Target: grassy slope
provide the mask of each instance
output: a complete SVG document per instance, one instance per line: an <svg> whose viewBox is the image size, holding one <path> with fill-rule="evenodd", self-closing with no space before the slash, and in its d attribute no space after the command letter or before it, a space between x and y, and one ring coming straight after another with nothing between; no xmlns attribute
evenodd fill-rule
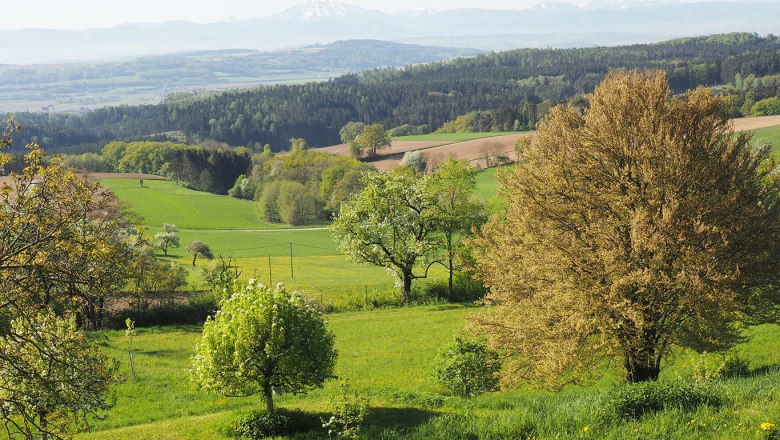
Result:
<svg viewBox="0 0 780 440"><path fill-rule="evenodd" d="M524 433L533 432L541 438L767 438L755 434L760 422L780 422L780 328L766 325L751 329L754 339L736 348L740 355L749 360L755 377L725 380L721 385L728 402L721 408L702 407L691 411L670 410L634 421L603 418L604 396L614 384L614 380L606 380L594 385L570 387L559 393L527 389L485 395L471 401L449 397L430 377L430 367L437 350L463 326L463 319L476 310L464 307L434 307L429 306L328 315L328 326L335 333L339 358L336 374L347 378L362 394L371 396L372 414L366 438L518 438ZM151 439L226 438L220 431L225 424L239 413L260 405L260 397L230 398L206 394L189 388L186 373L194 346L199 336L198 326L160 329L142 329L134 341L139 382L129 381L119 386L117 404L106 420L95 423L95 432L77 436L83 439ZM296 407L321 414L329 409L329 396L336 390L334 381L304 396L281 396L277 402L283 407ZM98 333L108 354L120 360L123 374L127 375L127 340L122 332ZM689 375L697 356L682 351L663 371L661 380L675 380ZM582 432L583 426L590 426L591 433ZM614 369L610 377L617 377L619 372Z"/></svg>
<svg viewBox="0 0 780 440"><path fill-rule="evenodd" d="M184 188L170 181L154 180L145 180L143 188L139 187L137 179L102 179L101 184L111 190L121 199L129 202L132 210L144 217L142 224L159 227L164 223L174 223L181 229L256 229L279 228L284 226L259 221L254 213L252 203L227 196L221 196Z"/></svg>
<svg viewBox="0 0 780 440"><path fill-rule="evenodd" d="M196 432L205 438L220 437L212 421L225 419L230 415L221 413L239 409L244 411L260 404L260 397L226 398L195 391L189 387L186 369L201 331L198 327L140 329L134 341L138 382L127 381L118 387L118 399L108 418L95 424L95 429L103 432L80 436L84 438L154 438L165 430L174 429L178 432L170 438L193 438L190 433ZM336 375L348 378L356 389L374 394L374 403L390 406L397 405L399 391L404 394L441 391L431 378L429 370L437 349L463 326L463 318L474 309L460 306L433 306L382 310L328 315L328 326L335 334L339 358ZM324 409L336 384L332 381L322 390L317 390L305 396L282 396L277 400L282 406L303 407L313 410ZM95 334L99 338L104 338L104 349L111 356L120 360L122 373L129 377L127 362L128 341L122 331ZM108 433L107 429L143 424L136 428Z"/></svg>
<svg viewBox="0 0 780 440"><path fill-rule="evenodd" d="M770 127L754 130L754 135L753 140L755 144L762 145L768 143L772 145L773 155L777 161L780 151L780 126L776 126L774 127Z"/></svg>

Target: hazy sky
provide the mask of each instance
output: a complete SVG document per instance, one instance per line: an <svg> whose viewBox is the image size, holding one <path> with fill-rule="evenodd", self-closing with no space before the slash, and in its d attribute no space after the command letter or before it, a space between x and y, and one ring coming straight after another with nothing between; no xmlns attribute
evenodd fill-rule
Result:
<svg viewBox="0 0 780 440"><path fill-rule="evenodd" d="M91 27L107 27L122 23L145 22L160 22L174 20L185 20L204 23L219 21L232 18L249 18L271 15L307 0L134 0L127 1L115 0L2 0L0 29L37 27L41 28L80 29ZM367 8L393 12L425 7L439 10L457 8L472 7L499 9L517 9L532 6L541 0L395 0L389 2L385 0L345 0L344 3L350 3ZM577 0L558 0L573 2Z"/></svg>

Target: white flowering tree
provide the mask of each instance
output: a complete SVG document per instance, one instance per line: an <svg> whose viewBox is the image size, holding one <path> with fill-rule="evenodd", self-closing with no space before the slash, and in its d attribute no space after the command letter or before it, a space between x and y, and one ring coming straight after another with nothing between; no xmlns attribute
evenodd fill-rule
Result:
<svg viewBox="0 0 780 440"><path fill-rule="evenodd" d="M435 262L437 249L440 245L434 238L437 223L435 201L429 189L429 177L417 174L405 167L400 167L390 172L367 173L363 179L363 190L350 200L342 205L338 216L332 226L332 232L342 251L351 261L368 263L386 268L394 272L402 284L402 300L408 299L413 279L427 277L428 268Z"/></svg>
<svg viewBox="0 0 780 440"><path fill-rule="evenodd" d="M248 396L261 392L265 400L267 414L274 413L273 389L285 392L300 393L323 385L324 381L332 377L337 355L334 346L334 336L327 329L320 313L305 302L299 294L287 292L280 284L273 290L252 279L242 289L238 289L231 297L221 303L220 310L205 323L201 340L197 345L190 372L193 383L200 388L233 397Z"/></svg>

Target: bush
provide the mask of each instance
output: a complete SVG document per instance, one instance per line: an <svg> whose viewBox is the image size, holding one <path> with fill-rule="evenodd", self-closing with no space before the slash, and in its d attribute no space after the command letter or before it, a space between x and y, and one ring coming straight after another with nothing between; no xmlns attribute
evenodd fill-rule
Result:
<svg viewBox="0 0 780 440"><path fill-rule="evenodd" d="M447 279L429 283L425 287L425 295L437 298L443 298L450 302L454 302L458 303L465 302L472 302L480 300L487 294L487 290L481 282L472 278L465 274L461 273L455 273L453 281L453 290L450 296Z"/></svg>
<svg viewBox="0 0 780 440"><path fill-rule="evenodd" d="M360 436L361 426L368 410L368 400L355 393L350 392L348 381L345 380L340 383L338 395L331 398L331 402L334 408L333 414L327 421L323 420L322 427L328 430L328 436L335 434L336 437L342 439L358 439Z"/></svg>
<svg viewBox="0 0 780 440"><path fill-rule="evenodd" d="M704 405L717 407L721 405L723 400L719 389L712 383L688 381L676 381L674 382L644 382L621 387L611 395L609 405L614 413L619 417L626 419L636 419L648 413L652 413L668 409L676 409L691 410Z"/></svg>
<svg viewBox="0 0 780 440"><path fill-rule="evenodd" d="M425 171L427 167L426 157L419 151L410 151L405 153L401 161L401 165L408 167L416 172L421 173Z"/></svg>
<svg viewBox="0 0 780 440"><path fill-rule="evenodd" d="M268 414L264 411L253 411L243 416L238 417L233 424L228 430L228 434L238 439L250 439L252 440L261 439L272 436L283 436L310 431L320 427L317 418L300 410L289 410L282 408L278 408L274 413Z"/></svg>
<svg viewBox="0 0 780 440"><path fill-rule="evenodd" d="M115 310L106 313L103 323L104 327L110 329L122 329L126 328L125 320L129 317L135 322L136 327L144 327L174 325L198 325L203 324L208 316L213 316L218 308L217 301L212 294L193 294L184 301L173 301L150 305L147 309L139 310L134 308Z"/></svg>
<svg viewBox="0 0 780 440"><path fill-rule="evenodd" d="M479 341L467 340L456 336L453 343L444 348L439 354L434 366L434 376L440 383L457 395L465 397L472 397L488 391L498 391L498 373L502 367L497 353L487 348L485 344Z"/></svg>

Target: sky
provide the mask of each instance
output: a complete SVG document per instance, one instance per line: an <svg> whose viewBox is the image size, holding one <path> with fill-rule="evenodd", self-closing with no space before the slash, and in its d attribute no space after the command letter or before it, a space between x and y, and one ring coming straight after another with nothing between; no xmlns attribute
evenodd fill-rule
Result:
<svg viewBox="0 0 780 440"><path fill-rule="evenodd" d="M0 29L39 28L70 29L82 29L94 27L108 27L124 23L155 22L182 20L204 23L235 19L251 18L271 15L306 1L304 0L198 0L136 0L126 1L104 0L2 0ZM344 0L344 2L370 9L377 9L387 12L394 12L425 8L441 10L457 8L520 9L533 6L542 0L395 0L391 2L384 0ZM578 0L557 0L573 2Z"/></svg>

